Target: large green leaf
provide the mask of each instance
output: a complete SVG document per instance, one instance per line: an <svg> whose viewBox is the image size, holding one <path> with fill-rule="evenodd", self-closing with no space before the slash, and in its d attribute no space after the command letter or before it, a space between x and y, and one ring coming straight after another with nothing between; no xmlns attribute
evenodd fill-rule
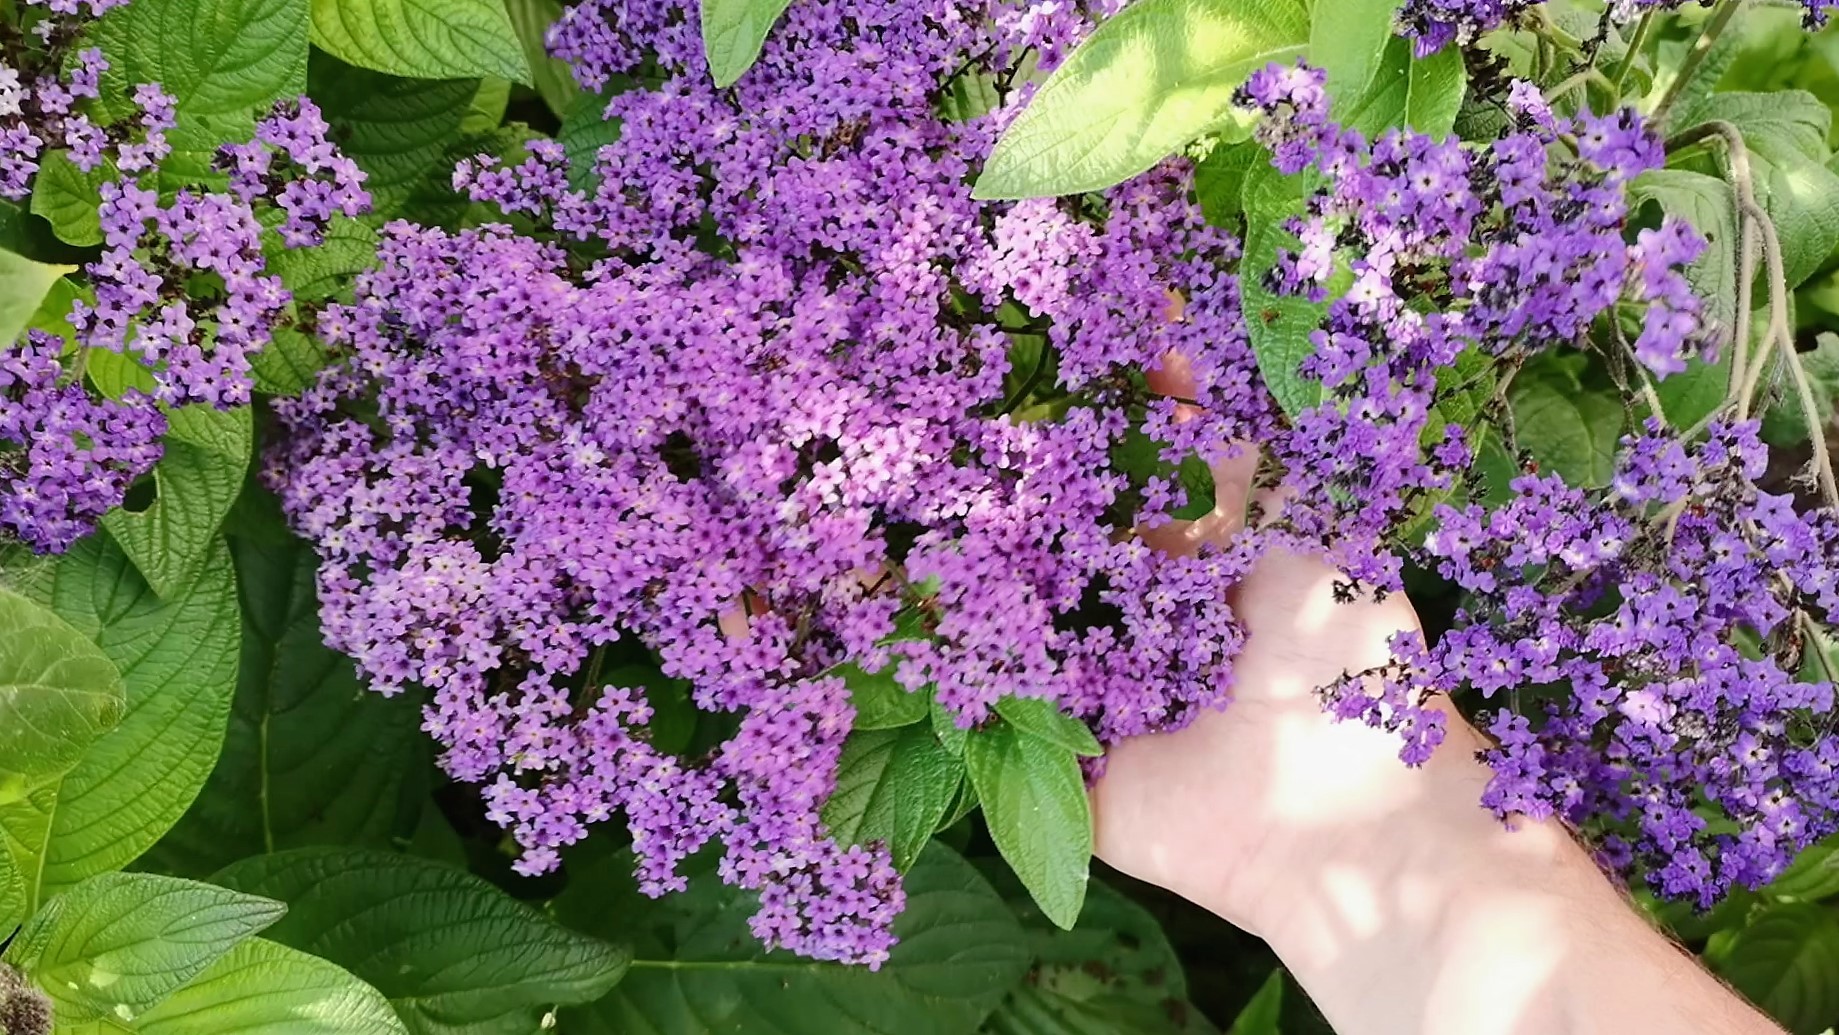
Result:
<svg viewBox="0 0 1839 1035"><path fill-rule="evenodd" d="M1448 47L1422 59L1413 56L1411 42L1402 38L1393 38L1369 81L1367 92L1347 105L1344 123L1372 137L1394 127L1404 127L1440 138L1450 133L1466 92L1466 72L1460 49Z"/></svg>
<svg viewBox="0 0 1839 1035"><path fill-rule="evenodd" d="M532 82L531 70L502 0L310 0L312 42L324 51L353 66L415 79L452 79L491 75L528 85Z"/></svg>
<svg viewBox="0 0 1839 1035"><path fill-rule="evenodd" d="M1057 195L1103 189L1144 171L1193 140L1231 110L1231 97L1251 72L1270 62L1295 60L1309 39L1309 17L1301 0L1139 0L1101 25L1050 77L999 140L975 186L976 197L992 199Z"/></svg>
<svg viewBox="0 0 1839 1035"><path fill-rule="evenodd" d="M0 250L0 345L11 345L31 323L41 304L54 284L74 267L38 263L10 251Z"/></svg>
<svg viewBox="0 0 1839 1035"><path fill-rule="evenodd" d="M146 508L135 512L119 508L106 514L102 522L159 596L167 597L194 581L198 568L212 552L219 529L241 489L253 449L253 419L249 406L223 412L203 403L168 412L169 427L163 441L165 453L152 472L157 495Z"/></svg>
<svg viewBox="0 0 1839 1035"><path fill-rule="evenodd" d="M1699 172L1681 169L1660 169L1644 172L1632 181L1629 188L1631 205L1655 202L1666 215L1685 220L1706 239L1708 246L1704 254L1687 268L1688 279L1727 339L1736 324L1737 266L1736 252L1738 221L1735 192L1727 180ZM1696 422L1697 417L1685 418L1686 427Z"/></svg>
<svg viewBox="0 0 1839 1035"><path fill-rule="evenodd" d="M1241 270L1241 304L1248 332L1263 380L1284 411L1292 416L1319 405L1326 395L1320 382L1299 373L1300 363L1315 350L1311 337L1326 317L1328 305L1268 290L1264 277L1276 267L1279 253L1297 247L1297 241L1285 225L1302 211L1307 182L1304 176L1285 177L1266 162L1259 162L1245 175L1243 207L1247 226ZM1331 294L1345 289L1345 277L1332 286Z"/></svg>
<svg viewBox="0 0 1839 1035"><path fill-rule="evenodd" d="M531 72L531 81L536 91L550 111L558 117L565 116L582 92L568 63L548 55L545 44L546 31L561 16L562 6L559 0L505 0L508 14L516 29L518 39Z"/></svg>
<svg viewBox="0 0 1839 1035"><path fill-rule="evenodd" d="M72 1035L119 1035L123 1031L147 1035L404 1035L407 1031L378 992L332 963L257 937L239 945L196 979L129 1024L111 1022L91 1029L73 1030Z"/></svg>
<svg viewBox="0 0 1839 1035"><path fill-rule="evenodd" d="M1805 849L1785 871L1762 890L1771 899L1783 901L1820 901L1839 895L1839 839L1828 838Z"/></svg>
<svg viewBox="0 0 1839 1035"><path fill-rule="evenodd" d="M921 721L927 717L929 696L925 693L909 691L895 679L896 666L891 664L872 674L851 662L836 667L834 674L844 680L850 691L852 705L856 711L854 728L860 730L890 729Z"/></svg>
<svg viewBox="0 0 1839 1035"><path fill-rule="evenodd" d="M323 646L314 581L315 557L304 543L284 536L273 542L240 535L232 538L243 616L242 652L235 701L223 750L201 795L152 853L162 866L177 873L205 875L248 855L314 844L386 846L394 835L412 832L420 803L404 792L418 787L423 759L419 704L414 694L388 699L366 691L349 659Z"/></svg>
<svg viewBox="0 0 1839 1035"><path fill-rule="evenodd" d="M1693 110L1688 125L1719 120L1735 125L1747 144L1760 200L1775 226L1783 253L1784 271L1789 287L1799 286L1821 266L1839 244L1839 174L1826 167L1833 154L1827 143L1832 121L1832 110L1811 94L1796 90L1761 93L1728 92L1712 94Z"/></svg>
<svg viewBox="0 0 1839 1035"><path fill-rule="evenodd" d="M1103 749L1085 723L1066 714L1051 702L1040 698L1020 698L1009 695L998 700L995 706L997 713L1024 733L1041 738L1084 757L1095 757L1103 754ZM1210 492L1207 501L1210 510L1214 504Z"/></svg>
<svg viewBox="0 0 1839 1035"><path fill-rule="evenodd" d="M1543 470L1557 472L1570 486L1593 487L1607 485L1614 474L1616 448L1628 417L1622 405L1607 393L1587 389L1567 361L1582 357L1553 355L1527 365L1513 381L1509 395L1518 447L1530 453Z"/></svg>
<svg viewBox="0 0 1839 1035"><path fill-rule="evenodd" d="M245 115L251 110L304 91L307 59L306 7L302 0L139 0L108 12L95 34L109 64L102 83L102 101L112 118L125 117L136 112L128 100L136 83L158 83L176 102L182 130L174 144L176 151L188 148L183 130L199 127L196 116Z"/></svg>
<svg viewBox="0 0 1839 1035"><path fill-rule="evenodd" d="M41 781L67 773L96 739L117 725L124 711L125 695L121 675L113 662L89 639L51 611L5 589L0 589L0 802L16 801Z"/></svg>
<svg viewBox="0 0 1839 1035"><path fill-rule="evenodd" d="M766 953L749 933L746 921L754 896L720 884L708 855L694 862L690 891L652 901L639 895L630 877L631 856L623 853L586 871L575 868L576 879L556 904L558 914L611 936L638 937L638 954L626 979L599 1003L563 1013L563 1028L573 1035L958 1035L972 1031L1022 977L1031 957L1020 926L987 881L955 853L935 841L906 876L907 905L894 928L901 941L879 971L802 959L783 952Z"/></svg>
<svg viewBox="0 0 1839 1035"><path fill-rule="evenodd" d="M980 799L993 841L1048 918L1062 928L1072 928L1079 915L1086 891L1093 840L1091 811L1077 757L1069 749L1023 732L1005 721L970 734L964 754L971 781Z"/></svg>
<svg viewBox="0 0 1839 1035"><path fill-rule="evenodd" d="M1839 393L1839 336L1828 332L1819 335L1815 349L1798 355L1807 378L1814 405L1812 414L1805 413L1798 391L1789 383L1785 384L1779 401L1765 414L1762 430L1764 439L1775 445L1790 446L1806 442L1812 429L1826 427L1832 420Z"/></svg>
<svg viewBox="0 0 1839 1035"><path fill-rule="evenodd" d="M965 776L964 764L942 747L928 726L916 724L897 729L855 731L848 740L839 765L836 789L824 808L824 818L832 836L845 843L865 844L878 841L888 843L897 869L909 870L946 815Z"/></svg>
<svg viewBox="0 0 1839 1035"><path fill-rule="evenodd" d="M593 1002L619 981L631 957L627 949L565 928L464 871L411 856L358 849L308 848L245 860L228 868L215 878L223 885L287 902L289 914L268 932L270 938L345 966L388 998L410 1031L426 1035L524 1035L535 1030L542 1012L553 1005Z"/></svg>
<svg viewBox="0 0 1839 1035"><path fill-rule="evenodd" d="M1310 64L1323 70L1327 76L1327 87L1334 100L1337 117L1346 112L1368 92L1390 43L1394 40L1394 20L1398 7L1396 0L1314 0L1306 58Z"/></svg>
<svg viewBox="0 0 1839 1035"><path fill-rule="evenodd" d="M33 213L44 218L58 237L69 244L86 247L99 245L103 242L99 213L101 184L119 175L108 161L86 173L71 162L66 151L61 150L45 155L33 184L30 208Z"/></svg>
<svg viewBox="0 0 1839 1035"><path fill-rule="evenodd" d="M192 881L152 874L111 872L96 875L46 903L7 950L6 959L23 970L56 1001L59 1015L67 1019L106 1016L131 1020L197 976L236 946L274 922L284 911L282 903Z"/></svg>
<svg viewBox="0 0 1839 1035"><path fill-rule="evenodd" d="M427 223L446 223L456 220L468 204L453 191L451 181L453 150L460 142L460 126L478 89L478 79L417 80L387 75L351 66L317 52L312 59L309 78L310 92L338 133L341 149L367 173L366 186L373 198L373 218L379 221L405 215Z"/></svg>
<svg viewBox="0 0 1839 1035"><path fill-rule="evenodd" d="M705 53L713 80L719 88L731 85L758 59L767 35L789 4L790 0L700 0L700 21Z"/></svg>
<svg viewBox="0 0 1839 1035"><path fill-rule="evenodd" d="M1201 1035L1218 1030L1188 1001L1187 983L1180 961L1154 916L1115 890L1095 880L1075 927L1068 932L1052 926L1023 893L1008 898L1030 935L1037 961L1027 980L1016 988L983 1028L991 1035Z"/></svg>
<svg viewBox="0 0 1839 1035"><path fill-rule="evenodd" d="M1814 1035L1827 1029L1839 1015L1839 918L1822 906L1801 903L1770 906L1739 931L1725 949L1712 955L1717 971L1753 1002L1772 1015L1796 1035Z"/></svg>
<svg viewBox="0 0 1839 1035"><path fill-rule="evenodd" d="M597 167L599 149L618 140L620 129L619 121L607 119L604 114L609 98L606 93L592 95L583 94L576 100L563 120L556 139L563 145L568 164L568 178L571 189L591 194L597 187L600 178Z"/></svg>
<svg viewBox="0 0 1839 1035"><path fill-rule="evenodd" d="M233 695L239 640L234 581L227 549L218 541L190 584L163 600L154 594L123 553L103 535L80 542L55 563L27 564L1 573L19 590L44 605L95 641L120 670L127 689L127 709L119 726L100 737L62 779L39 788L22 801L0 806L0 841L13 868L25 876L21 888L29 912L42 897L135 860L178 820L205 782L220 749Z"/></svg>

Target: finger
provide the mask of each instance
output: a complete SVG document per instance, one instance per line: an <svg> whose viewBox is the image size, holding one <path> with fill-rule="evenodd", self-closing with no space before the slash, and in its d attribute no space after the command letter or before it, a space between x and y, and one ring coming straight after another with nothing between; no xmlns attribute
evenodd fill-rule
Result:
<svg viewBox="0 0 1839 1035"><path fill-rule="evenodd" d="M1215 460L1209 464L1214 484L1214 508L1197 520L1172 522L1153 529L1138 529L1143 540L1154 548L1175 555L1192 555L1205 543L1225 544L1244 527L1247 506L1260 458L1258 450L1248 443L1239 443L1235 453ZM1146 383L1151 391L1161 395L1182 398L1193 398L1197 391L1190 360L1182 353L1172 351L1164 356L1160 367L1146 372ZM1203 411L1190 403L1177 403L1173 420L1178 424L1198 419ZM1179 319L1179 311L1172 301L1175 318Z"/></svg>

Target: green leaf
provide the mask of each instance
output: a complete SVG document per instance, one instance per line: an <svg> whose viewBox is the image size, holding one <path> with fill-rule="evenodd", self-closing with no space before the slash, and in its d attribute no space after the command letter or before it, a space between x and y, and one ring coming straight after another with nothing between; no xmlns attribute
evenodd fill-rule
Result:
<svg viewBox="0 0 1839 1035"><path fill-rule="evenodd" d="M1839 842L1829 838L1806 848L1785 871L1763 889L1763 894L1770 899L1781 901L1820 901L1839 895Z"/></svg>
<svg viewBox="0 0 1839 1035"><path fill-rule="evenodd" d="M1726 92L1712 94L1693 111L1688 126L1719 119L1737 126L1748 146L1759 199L1775 226L1783 252L1784 271L1789 287L1798 286L1817 270L1839 245L1839 174L1826 167L1832 155L1827 143L1832 117L1832 111L1811 94L1796 90L1761 93Z"/></svg>
<svg viewBox="0 0 1839 1035"><path fill-rule="evenodd" d="M1423 59L1413 57L1411 42L1401 37L1391 40L1365 94L1349 105L1344 122L1373 138L1393 127L1408 127L1437 138L1450 134L1466 92L1466 72L1460 49L1447 47Z"/></svg>
<svg viewBox="0 0 1839 1035"><path fill-rule="evenodd" d="M1667 215L1685 220L1707 240L1708 247L1702 256L1687 268L1687 276L1699 298L1705 301L1727 344L1736 325L1737 275L1735 249L1738 231L1735 191L1725 179L1681 168L1644 171L1631 182L1629 189L1631 208L1653 201ZM1696 423L1696 418L1686 420L1686 427Z"/></svg>
<svg viewBox="0 0 1839 1035"><path fill-rule="evenodd" d="M378 232L366 223L340 216L333 219L320 244L310 248L288 248L276 245L265 257L270 272L281 277L295 300L313 302L348 297L349 289L356 276L375 266L379 244Z"/></svg>
<svg viewBox="0 0 1839 1035"><path fill-rule="evenodd" d="M263 939L252 939L237 946L205 972L126 1028L140 1035L404 1035L406 1030L385 999L376 991L332 963ZM95 1035L121 1032L122 1025L112 1024Z"/></svg>
<svg viewBox="0 0 1839 1035"><path fill-rule="evenodd" d="M969 732L957 724L954 716L940 705L935 698L929 704L930 724L934 734L944 748L955 757L963 757Z"/></svg>
<svg viewBox="0 0 1839 1035"><path fill-rule="evenodd" d="M571 189L591 195L596 189L600 179L597 169L598 153L601 147L617 142L620 132L620 122L606 118L604 114L609 98L607 93L590 95L584 94L575 101L563 121L556 138L563 146L568 165L568 178Z"/></svg>
<svg viewBox="0 0 1839 1035"><path fill-rule="evenodd" d="M1800 360L1808 379L1816 410L1810 415L1804 412L1799 393L1783 373L1784 386L1781 399L1763 416L1762 437L1771 444L1781 446L1797 445L1808 440L1811 428L1822 428L1831 422L1839 392L1839 334L1821 333L1814 350L1800 354Z"/></svg>
<svg viewBox="0 0 1839 1035"><path fill-rule="evenodd" d="M730 86L757 61L767 35L789 4L789 0L700 0L700 17L704 50L713 80L718 87Z"/></svg>
<svg viewBox="0 0 1839 1035"><path fill-rule="evenodd" d="M222 124L200 123L199 116L235 116L246 119L251 110L304 92L307 60L306 9L301 0L138 0L110 11L102 20L95 37L109 63L101 84L102 101L112 118L126 118L137 111L128 101L135 84L154 82L175 99L181 129L173 141L175 151L199 147L185 133ZM234 138L213 133L208 147Z"/></svg>
<svg viewBox="0 0 1839 1035"><path fill-rule="evenodd" d="M1554 471L1573 487L1600 487L1608 484L1615 471L1615 450L1628 415L1620 403L1603 392L1587 390L1573 369L1554 355L1528 364L1513 381L1509 394L1518 446L1530 453L1544 471Z"/></svg>
<svg viewBox="0 0 1839 1035"><path fill-rule="evenodd" d="M1097 757L1105 752L1085 723L1066 714L1051 702L1038 698L1023 698L1007 695L996 702L995 709L999 715L1024 733L1043 739L1082 756Z"/></svg>
<svg viewBox="0 0 1839 1035"><path fill-rule="evenodd" d="M11 345L32 322L41 304L56 282L67 273L74 272L75 267L37 263L10 251L0 250L0 343Z"/></svg>
<svg viewBox="0 0 1839 1035"><path fill-rule="evenodd" d="M107 162L86 173L69 160L68 152L60 150L46 155L41 162L34 184L30 203L31 211L47 221L58 238L70 244L83 247L100 245L103 240L99 216L100 186L113 172Z"/></svg>
<svg viewBox="0 0 1839 1035"><path fill-rule="evenodd" d="M1265 287L1265 275L1276 267L1279 251L1295 248L1297 243L1285 224L1301 212L1306 184L1304 176L1286 177L1263 161L1246 176L1244 204L1247 225L1240 279L1242 311L1260 373L1285 413L1293 416L1319 405L1326 396L1320 382L1300 375L1300 363L1315 350L1311 337L1326 317L1328 305L1313 303L1304 298L1274 293ZM1330 286L1330 298L1344 290L1346 277L1340 274Z"/></svg>
<svg viewBox="0 0 1839 1035"><path fill-rule="evenodd" d="M1785 904L1768 907L1737 932L1727 949L1713 957L1717 971L1743 994L1797 1035L1813 1035L1826 1029L1839 1014L1839 950L1839 917L1821 906L1806 904Z"/></svg>
<svg viewBox="0 0 1839 1035"><path fill-rule="evenodd" d="M319 341L292 327L277 328L268 346L250 356L254 388L260 392L277 395L296 395L313 383L319 372L330 363L330 353Z"/></svg>
<svg viewBox="0 0 1839 1035"><path fill-rule="evenodd" d="M1214 226L1232 225L1243 214L1244 186L1247 179L1257 168L1268 165L1269 153L1261 146L1250 140L1228 145L1216 146L1197 164L1195 171L1195 196L1207 221Z"/></svg>
<svg viewBox="0 0 1839 1035"><path fill-rule="evenodd" d="M104 516L102 524L132 560L156 593L166 598L194 580L198 568L212 552L218 530L242 488L253 447L253 416L249 406L223 412L203 403L168 411L169 428L163 440L165 453L152 472L158 495L143 511L117 509Z"/></svg>
<svg viewBox="0 0 1839 1035"><path fill-rule="evenodd" d="M531 86L531 69L502 0L310 0L312 44L349 65L412 79L452 79L492 76Z"/></svg>
<svg viewBox="0 0 1839 1035"><path fill-rule="evenodd" d="M605 994L624 974L631 953L615 945L562 927L468 872L410 856L357 849L309 848L245 860L221 872L216 879L225 886L286 901L289 914L267 932L270 938L345 966L388 998L410 1031L424 1035L524 1035L535 1030L541 1013L551 1005L589 1003Z"/></svg>
<svg viewBox="0 0 1839 1035"><path fill-rule="evenodd" d="M90 639L52 612L15 593L0 588L0 803L16 801L36 784L69 771L94 741L119 723L126 703L121 674L112 661Z"/></svg>
<svg viewBox="0 0 1839 1035"><path fill-rule="evenodd" d="M914 724L897 730L861 730L851 734L839 762L836 788L823 809L823 818L832 836L842 843L863 844L887 842L896 867L904 872L911 868L953 804L966 772L962 762L941 746L929 728Z"/></svg>
<svg viewBox="0 0 1839 1035"><path fill-rule="evenodd" d="M1280 1023L1282 1010L1284 983L1284 972L1280 969L1273 972L1237 1017L1227 1035L1281 1035Z"/></svg>
<svg viewBox="0 0 1839 1035"><path fill-rule="evenodd" d="M1049 78L999 140L974 188L979 199L1001 199L1070 194L1106 188L1144 171L1200 135L1232 108L1231 97L1251 72L1271 62L1295 60L1309 39L1309 18L1301 0L1139 0L1102 24Z"/></svg>
<svg viewBox="0 0 1839 1035"><path fill-rule="evenodd" d="M289 537L274 543L238 536L231 539L242 608L242 649L235 700L222 752L204 789L186 814L153 851L153 858L167 871L203 876L246 856L312 844L386 846L394 835L412 833L421 801L405 792L418 788L423 759L419 701L410 693L390 699L366 691L351 660L323 645L315 588L316 558L306 543Z"/></svg>
<svg viewBox="0 0 1839 1035"><path fill-rule="evenodd" d="M987 881L951 850L934 842L905 877L907 904L893 927L900 941L878 971L765 952L746 927L755 896L717 882L712 852L689 862L690 891L654 900L639 895L630 878L631 855L622 853L578 875L555 905L559 915L578 919L593 931L637 937L639 951L625 980L597 1004L563 1013L563 1029L574 1035L905 1035L958 1035L973 1030L1023 975L1031 959L1020 926Z"/></svg>
<svg viewBox="0 0 1839 1035"><path fill-rule="evenodd" d="M1048 918L1063 929L1073 927L1084 901L1092 849L1092 819L1084 781L1074 753L1038 737L1026 735L1004 721L970 735L965 755L971 781L980 799L993 842Z"/></svg>
<svg viewBox="0 0 1839 1035"><path fill-rule="evenodd" d="M235 947L274 922L286 910L282 903L192 881L144 873L100 873L47 902L5 954L55 1000L62 1018L107 1016L131 1020L186 984Z"/></svg>
<svg viewBox="0 0 1839 1035"><path fill-rule="evenodd" d="M1328 10L1318 10L1312 15L1306 60L1326 73L1328 91L1334 99L1335 115L1341 116L1361 100L1372 84L1390 43L1394 40L1394 21L1398 5L1396 0L1317 0L1318 7L1325 2L1332 7Z"/></svg>
<svg viewBox="0 0 1839 1035"><path fill-rule="evenodd" d="M126 685L128 707L117 727L101 736L61 780L35 791L23 801L0 806L0 845L15 871L27 875L20 888L28 913L46 895L131 862L159 839L185 811L204 783L222 743L234 688L239 640L234 581L227 551L219 541L189 584L165 599L156 596L122 553L103 535L83 540L54 563L31 564L3 572L14 587L53 611L94 641L118 668Z"/></svg>
<svg viewBox="0 0 1839 1035"><path fill-rule="evenodd" d="M511 97L512 83L494 76L481 79L467 112L462 118L459 129L462 134L481 134L493 132L503 124Z"/></svg>
<svg viewBox="0 0 1839 1035"><path fill-rule="evenodd" d="M460 127L479 88L477 79L422 80L394 77L351 66L315 52L309 68L310 93L336 132L341 148L367 175L366 187L373 196L373 219L380 221L406 215L425 222L445 223L457 220L468 204L451 188L453 150L460 143Z"/></svg>
<svg viewBox="0 0 1839 1035"><path fill-rule="evenodd" d="M549 27L561 16L562 6L559 0L505 0L507 12L514 26L526 61L531 70L532 85L552 113L559 117L565 116L582 93L568 63L548 55L545 44L545 35Z"/></svg>
<svg viewBox="0 0 1839 1035"><path fill-rule="evenodd" d="M929 694L908 691L894 678L897 665L892 662L873 674L850 662L837 666L831 673L843 679L849 689L856 714L853 728L860 730L890 729L922 721L927 717Z"/></svg>
<svg viewBox="0 0 1839 1035"><path fill-rule="evenodd" d="M1025 892L1008 898L1030 936L1036 962L1026 981L1016 988L982 1029L991 1035L1204 1035L1218 1031L1188 1000L1188 985L1179 959L1155 917L1117 891L1095 880L1075 927L1070 932L1056 928L1027 900ZM992 880L1003 888L1006 875L994 875Z"/></svg>

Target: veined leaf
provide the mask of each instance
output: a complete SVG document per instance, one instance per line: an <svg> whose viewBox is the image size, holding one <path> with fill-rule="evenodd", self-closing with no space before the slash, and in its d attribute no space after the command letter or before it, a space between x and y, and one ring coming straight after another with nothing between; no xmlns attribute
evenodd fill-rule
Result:
<svg viewBox="0 0 1839 1035"><path fill-rule="evenodd" d="M94 875L122 867L142 854L182 815L206 780L221 745L234 687L239 639L233 573L220 540L189 583L164 600L154 594L126 557L105 535L83 540L54 563L27 564L1 573L17 590L52 610L95 642L123 674L128 706L119 725L96 740L68 773L18 802L0 806L0 845L24 880L19 887L29 913L42 898Z"/></svg>
<svg viewBox="0 0 1839 1035"><path fill-rule="evenodd" d="M1196 138L1231 109L1231 97L1253 71L1269 63L1297 59L1309 38L1309 17L1301 0L1140 0L1102 24L1050 77L1000 138L974 189L978 199L1006 199L1076 193L1106 188L1146 170Z"/></svg>
<svg viewBox="0 0 1839 1035"><path fill-rule="evenodd" d="M393 835L412 831L419 805L403 793L426 763L421 745L419 701L411 693L388 699L365 690L351 660L323 646L314 578L317 560L305 543L290 537L274 542L238 535L230 540L238 574L243 632L236 695L223 750L201 795L152 853L171 872L203 876L243 857L313 844L384 847Z"/></svg>
<svg viewBox="0 0 1839 1035"><path fill-rule="evenodd" d="M285 910L278 902L192 881L146 873L100 873L49 901L20 933L5 955L56 1000L60 1019L106 1016L126 1020L140 1015L197 976L238 945L275 921Z"/></svg>
<svg viewBox="0 0 1839 1035"><path fill-rule="evenodd" d="M563 1028L573 1035L713 1035L718 1032L754 1035L960 1035L973 1030L1022 977L1031 957L1020 927L988 882L951 850L934 841L904 879L908 904L894 925L900 941L878 972L764 950L746 927L754 896L717 881L711 852L689 863L690 891L654 900L639 895L630 877L631 857L625 852L584 871L556 903L559 915L579 919L593 931L637 937L637 953L628 976L609 995L589 1006L563 1011Z"/></svg>
<svg viewBox="0 0 1839 1035"><path fill-rule="evenodd" d="M38 263L10 251L0 250L0 343L11 345L31 323L42 302L55 283L67 273L75 271L75 267Z"/></svg>
<svg viewBox="0 0 1839 1035"><path fill-rule="evenodd" d="M461 870L406 855L357 849L309 848L243 860L217 875L223 885L287 902L289 913L267 933L270 938L343 965L385 995L409 1030L420 1035L523 1035L536 1030L540 1014L552 1005L589 1003L605 994L623 976L631 954L617 945L564 928L481 880Z"/></svg>
<svg viewBox="0 0 1839 1035"><path fill-rule="evenodd" d="M311 0L311 40L317 47L353 66L414 79L454 79L484 76L495 76L526 85L532 84L531 70L502 0Z"/></svg>
<svg viewBox="0 0 1839 1035"><path fill-rule="evenodd" d="M789 5L790 0L701 0L700 17L704 49L712 77L719 88L731 85L757 61L769 32Z"/></svg>
<svg viewBox="0 0 1839 1035"><path fill-rule="evenodd" d="M104 516L102 523L159 596L167 597L189 584L212 551L219 528L241 490L253 448L252 410L246 406L225 412L201 403L168 412L169 427L164 439L165 453L152 472L158 495L143 511L116 509Z"/></svg>
<svg viewBox="0 0 1839 1035"><path fill-rule="evenodd" d="M1037 737L1027 735L1005 721L970 734L964 754L972 783L980 799L990 833L1002 855L1051 921L1063 928L1073 927L1085 898L1093 840L1091 811L1081 772L1073 751Z"/></svg>
<svg viewBox="0 0 1839 1035"><path fill-rule="evenodd" d="M120 671L95 643L46 608L5 589L0 589L0 803L16 801L39 782L62 775L75 765L92 743L120 721L126 701Z"/></svg>

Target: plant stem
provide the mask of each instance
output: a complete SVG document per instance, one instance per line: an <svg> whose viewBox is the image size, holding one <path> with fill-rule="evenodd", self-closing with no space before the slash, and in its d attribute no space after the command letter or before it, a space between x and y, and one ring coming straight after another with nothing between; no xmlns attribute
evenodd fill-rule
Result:
<svg viewBox="0 0 1839 1035"><path fill-rule="evenodd" d="M1682 96L1685 89L1697 75L1714 45L1744 4L1746 0L1720 0L1719 5L1705 26L1675 78L1650 116L1650 122L1657 125L1663 124L1672 107Z"/></svg>
<svg viewBox="0 0 1839 1035"><path fill-rule="evenodd" d="M1655 12L1651 9L1642 15L1638 22L1633 36L1629 41L1627 51L1610 79L1616 97L1620 98L1622 88L1648 37L1655 17Z"/></svg>

